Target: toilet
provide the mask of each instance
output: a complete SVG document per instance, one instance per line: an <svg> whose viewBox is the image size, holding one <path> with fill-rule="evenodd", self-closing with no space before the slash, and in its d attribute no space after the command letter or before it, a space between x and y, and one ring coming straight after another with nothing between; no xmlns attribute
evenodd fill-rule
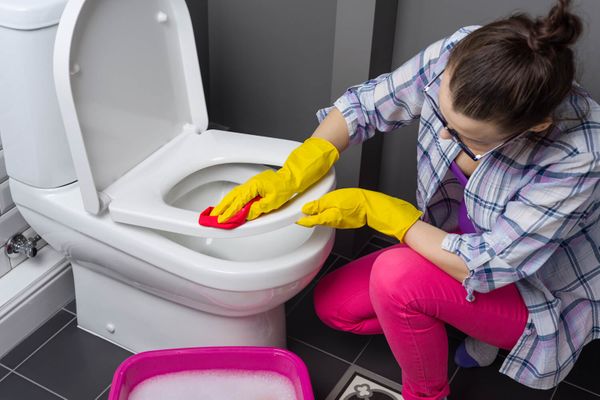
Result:
<svg viewBox="0 0 600 400"><path fill-rule="evenodd" d="M79 327L134 352L175 347L243 345L286 347L284 303L307 286L316 275L333 247L334 230L326 227L305 228L295 224L305 203L320 197L335 187L334 171L279 209L230 231L198 225L198 216L207 206L216 205L231 188L267 168L279 168L299 142L208 128L208 117L190 17L185 0L0 0L0 130L12 197L21 214L40 236L71 261L74 276Z"/></svg>

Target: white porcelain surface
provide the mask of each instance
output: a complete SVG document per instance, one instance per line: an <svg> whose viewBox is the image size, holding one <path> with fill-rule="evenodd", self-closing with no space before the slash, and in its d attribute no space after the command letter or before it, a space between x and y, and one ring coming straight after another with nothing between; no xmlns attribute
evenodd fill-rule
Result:
<svg viewBox="0 0 600 400"><path fill-rule="evenodd" d="M185 0L125 0L113 1L91 0L72 0L67 3L58 27L54 56L54 78L57 89L58 100L86 210L92 213L101 212L103 205L97 194L118 179L127 171L184 131L183 127L190 124L197 133L207 129L208 117L191 21ZM169 18L162 23L155 18L160 11Z"/></svg>
<svg viewBox="0 0 600 400"><path fill-rule="evenodd" d="M0 151L0 181L3 181L8 178L8 175L6 169L6 165L4 151ZM1 145L0 148L1 150Z"/></svg>
<svg viewBox="0 0 600 400"><path fill-rule="evenodd" d="M276 305L265 310L254 310L246 315L232 317L217 313L200 311L196 308L184 306L123 283L93 269L75 262L73 266L77 296L78 326L134 352L157 349L202 346L222 346L233 345L285 347L285 321L283 304Z"/></svg>
<svg viewBox="0 0 600 400"><path fill-rule="evenodd" d="M37 29L57 24L59 20L67 0L0 0L0 26L16 29L27 30Z"/></svg>
<svg viewBox="0 0 600 400"><path fill-rule="evenodd" d="M10 208L14 207L14 203L11 196L10 191L8 179L0 184L0 214L7 212Z"/></svg>
<svg viewBox="0 0 600 400"><path fill-rule="evenodd" d="M77 242L69 236L65 236L65 231L74 230L111 248L117 249L135 258L155 266L158 270L186 280L190 283L230 291L254 291L284 286L310 275L327 256L333 244L334 230L326 227L305 228L293 224L283 228L271 241L261 241L261 247L254 246L248 256L256 260L233 261L223 257L206 255L194 250L186 243L182 244L167 238L168 234L154 230L113 222L107 212L100 216L91 215L84 210L76 183L55 189L35 189L11 179L10 183L14 201L35 230L51 245L67 255L77 251L77 257L84 257L85 251L77 249ZM37 220L32 220L36 213L57 224L50 227L37 227ZM243 245L247 238L229 239L232 254ZM129 279L140 279L149 273L140 267ZM290 252L287 244L281 251L275 250L289 239L297 246ZM110 260L100 251L93 255L95 262L101 266L101 259ZM278 252L261 259L259 255L265 249ZM115 270L123 275L128 270ZM110 268L119 268L118 264Z"/></svg>
<svg viewBox="0 0 600 400"><path fill-rule="evenodd" d="M199 134L188 132L179 136L133 169L103 192L113 220L120 222L187 235L227 239L266 233L293 224L303 215L301 208L304 203L320 198L336 185L333 170L302 194L278 210L264 215L233 230L226 230L201 226L198 222L199 213L209 206L214 206L233 186L243 182L265 169L263 164L278 166L283 164L287 155L300 143L292 141L217 130L210 130ZM195 198L184 207L173 205L173 193L184 188L195 191Z"/></svg>
<svg viewBox="0 0 600 400"><path fill-rule="evenodd" d="M167 233L113 222L108 215L94 216L84 210L75 184L58 189L35 189L11 180L11 185L18 208L34 229L53 246L79 267L80 273L75 275L77 301L86 306L78 310L82 328L133 351L182 346L239 345L285 346L285 332L283 304L307 285L319 271L333 246L334 230L322 227L308 229L293 224L266 234L235 239L205 239ZM118 327L118 331L110 332L105 328L109 323Z"/></svg>
<svg viewBox="0 0 600 400"><path fill-rule="evenodd" d="M4 255L6 250L5 251L5 246L1 246L3 247L0 247L0 277L1 277L6 274L10 271L12 267L9 258Z"/></svg>
<svg viewBox="0 0 600 400"><path fill-rule="evenodd" d="M53 50L57 26L50 26L46 28L33 30L17 30L0 27L0 122L0 133L6 164L6 171L12 178L36 187L57 187L76 181L76 177L58 104L52 70Z"/></svg>

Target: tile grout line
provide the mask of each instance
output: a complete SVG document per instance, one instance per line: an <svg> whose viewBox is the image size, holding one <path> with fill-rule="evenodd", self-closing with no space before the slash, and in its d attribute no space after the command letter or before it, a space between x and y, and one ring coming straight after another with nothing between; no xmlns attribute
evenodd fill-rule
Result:
<svg viewBox="0 0 600 400"><path fill-rule="evenodd" d="M15 371L25 362L30 358L46 344L71 323L71 322L77 318L74 317L67 322L56 332L39 346L23 360L13 368L10 367L4 364L0 363L0 367L1 366L9 370L9 372L4 377L0 379L0 382L4 381L11 373L15 373L16 375L21 376L21 374ZM29 378L26 379L30 380Z"/></svg>
<svg viewBox="0 0 600 400"><path fill-rule="evenodd" d="M455 377L458 373L458 371L462 368L458 366L457 367L456 369L450 378L448 382L449 386L450 385Z"/></svg>
<svg viewBox="0 0 600 400"><path fill-rule="evenodd" d="M13 370L12 373L28 381L45 390L55 395L61 399L66 400L68 400L66 398L48 388L33 380Z"/></svg>
<svg viewBox="0 0 600 400"><path fill-rule="evenodd" d="M565 381L561 382L564 383L579 389L591 394L596 395L594 396L600 397L600 394L594 392L581 386L574 384L565 380Z"/></svg>
<svg viewBox="0 0 600 400"><path fill-rule="evenodd" d="M76 316L76 313L73 312L65 308L60 309L74 316Z"/></svg>
<svg viewBox="0 0 600 400"><path fill-rule="evenodd" d="M13 372L22 365L36 353L44 346L61 332L73 321L77 319L74 317L71 319L62 327L49 338L45 341L31 353L23 360L12 369Z"/></svg>
<svg viewBox="0 0 600 400"><path fill-rule="evenodd" d="M110 389L112 382L94 399L95 400L97 400L105 393Z"/></svg>
<svg viewBox="0 0 600 400"><path fill-rule="evenodd" d="M62 311L66 311L66 312L75 316L77 316L76 315L63 308L61 308L41 323L37 328L30 332L18 342L14 345L4 354L0 358L0 359L3 358L10 352L21 344L43 326L55 317ZM9 367L5 367L10 369L12 369ZM1 362L0 365L2 365Z"/></svg>
<svg viewBox="0 0 600 400"><path fill-rule="evenodd" d="M549 400L553 400L558 388L558 384L554 389L552 393L552 395L551 395Z"/></svg>
<svg viewBox="0 0 600 400"><path fill-rule="evenodd" d="M369 238L360 248L357 252L357 256L352 258L353 261L363 256L359 256L365 249L367 246L372 245L379 248L379 246L375 245L370 242L371 239Z"/></svg>
<svg viewBox="0 0 600 400"><path fill-rule="evenodd" d="M392 242L382 238L376 235L373 235L370 240L371 240L374 238L376 238L386 243L388 245L384 246L380 246L382 245L376 243L372 243L373 245L384 248L385 247L387 247L399 244L399 242L397 243Z"/></svg>
<svg viewBox="0 0 600 400"><path fill-rule="evenodd" d="M8 377L12 372L12 370L8 367L1 363L0 362L0 367L3 367L8 370L8 371L4 377L0 378L0 383Z"/></svg>
<svg viewBox="0 0 600 400"><path fill-rule="evenodd" d="M350 362L340 357L323 350L315 346L296 338L291 336L288 336L289 338L320 352L336 359L345 363L349 365L353 365Z"/></svg>
<svg viewBox="0 0 600 400"><path fill-rule="evenodd" d="M352 363L352 365L356 365L356 363L360 357L365 351L371 342L373 338L373 336L370 336L369 339L365 345L361 350L357 356L355 358Z"/></svg>

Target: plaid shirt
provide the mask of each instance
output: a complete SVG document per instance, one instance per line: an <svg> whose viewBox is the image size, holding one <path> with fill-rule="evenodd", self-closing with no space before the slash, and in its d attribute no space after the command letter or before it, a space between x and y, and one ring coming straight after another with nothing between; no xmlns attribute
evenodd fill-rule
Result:
<svg viewBox="0 0 600 400"><path fill-rule="evenodd" d="M447 234L441 248L461 256L470 271L463 283L469 301L476 301L474 292L485 293L515 282L530 313L524 332L502 365L499 371L532 388L546 389L556 386L570 371L585 344L600 337L600 222L600 106L584 93L572 94L557 108L558 122L545 133L527 133L514 139L482 159L463 189L448 167L461 150L454 141L441 139L437 133L443 128L424 99L423 87L445 67L452 47L477 27L466 27L431 45L396 70L350 88L333 104L341 111L348 125L351 144L358 144L373 136L376 131L386 132L420 120L417 151L417 200L419 209L424 211L423 220L447 231L456 230L458 210L463 195L476 234ZM429 92L437 99L440 82L438 78ZM332 107L317 112L319 120L323 119Z"/></svg>

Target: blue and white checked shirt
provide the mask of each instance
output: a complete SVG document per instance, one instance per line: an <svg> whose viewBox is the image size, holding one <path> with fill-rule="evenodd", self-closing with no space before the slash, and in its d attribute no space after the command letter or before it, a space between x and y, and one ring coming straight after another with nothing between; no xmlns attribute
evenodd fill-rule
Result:
<svg viewBox="0 0 600 400"><path fill-rule="evenodd" d="M524 332L502 365L499 371L532 388L547 389L555 386L569 373L585 344L600 336L600 106L587 95L573 93L556 109L560 118L547 134L528 133L511 141L482 159L463 189L448 168L461 149L454 141L441 139L437 133L443 128L424 98L422 88L445 67L453 45L478 27L464 27L452 35L431 45L396 70L349 89L333 104L341 111L348 125L351 144L361 143L374 135L376 131L388 132L417 120L420 121L417 152L417 207L424 211L423 220L447 231L456 230L458 209L463 193L469 215L477 232L470 234L448 234L441 245L443 249L459 255L468 266L469 276L463 283L469 300L474 300L473 291L484 293L515 282L529 310L529 318ZM431 87L430 93L437 99L439 79ZM332 107L317 112L319 120L323 119Z"/></svg>

